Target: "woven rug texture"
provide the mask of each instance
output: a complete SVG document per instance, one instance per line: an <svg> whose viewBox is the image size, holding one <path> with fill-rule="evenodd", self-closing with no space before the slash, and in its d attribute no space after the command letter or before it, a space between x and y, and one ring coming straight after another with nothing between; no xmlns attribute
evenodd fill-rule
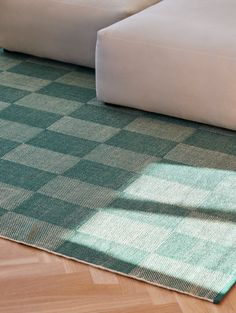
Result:
<svg viewBox="0 0 236 313"><path fill-rule="evenodd" d="M105 104L96 100L94 71L86 68L34 58L29 56L0 51L0 236L36 247L121 274L217 303L222 299L235 282L236 269L236 132L164 116Z"/></svg>

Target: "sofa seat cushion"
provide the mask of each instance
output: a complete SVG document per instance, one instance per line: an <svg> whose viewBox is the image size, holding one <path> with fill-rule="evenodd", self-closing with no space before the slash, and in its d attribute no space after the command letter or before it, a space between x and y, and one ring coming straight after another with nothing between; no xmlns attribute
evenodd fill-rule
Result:
<svg viewBox="0 0 236 313"><path fill-rule="evenodd" d="M37 56L49 58L93 67L95 62L95 50L97 31L131 15L155 3L160 0L59 0L0 0L0 46L9 50L17 51L32 54Z"/></svg>
<svg viewBox="0 0 236 313"><path fill-rule="evenodd" d="M100 100L111 103L138 108L144 110L160 113L228 128L236 130L236 14L236 0L165 0L129 18L99 32L97 47L97 93Z"/></svg>

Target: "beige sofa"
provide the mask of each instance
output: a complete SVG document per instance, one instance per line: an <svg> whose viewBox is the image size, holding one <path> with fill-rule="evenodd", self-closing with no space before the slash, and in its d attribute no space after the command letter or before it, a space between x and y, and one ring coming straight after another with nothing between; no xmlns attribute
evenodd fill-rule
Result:
<svg viewBox="0 0 236 313"><path fill-rule="evenodd" d="M131 15L147 7L160 1L161 0L0 0L0 47L14 51L22 52L42 57L93 67L95 62L95 51L97 31Z"/></svg>
<svg viewBox="0 0 236 313"><path fill-rule="evenodd" d="M97 46L97 94L99 99L106 102L174 116L236 130L236 0L165 0L156 5L151 7L121 22L115 24L99 32Z"/></svg>
<svg viewBox="0 0 236 313"><path fill-rule="evenodd" d="M96 63L97 93L99 99L106 102L174 116L236 130L236 0L230 0L143 0L0 0L0 47L10 50L32 54L38 56L94 67L95 63L95 46L97 41Z"/></svg>

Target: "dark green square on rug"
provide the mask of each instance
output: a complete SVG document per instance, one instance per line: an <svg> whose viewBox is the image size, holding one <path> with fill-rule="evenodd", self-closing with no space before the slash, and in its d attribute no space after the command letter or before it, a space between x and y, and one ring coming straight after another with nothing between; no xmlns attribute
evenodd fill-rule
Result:
<svg viewBox="0 0 236 313"><path fill-rule="evenodd" d="M236 155L236 140L235 136L230 136L222 135L217 133L201 130L199 130L196 132L184 142L188 144L205 149L209 149L214 151L218 151L224 153L228 153L234 155Z"/></svg>
<svg viewBox="0 0 236 313"><path fill-rule="evenodd" d="M80 157L84 157L86 155L91 151L98 146L99 143L89 140L68 135L47 130L46 130L28 142L29 144L42 148L48 149L53 151Z"/></svg>
<svg viewBox="0 0 236 313"><path fill-rule="evenodd" d="M80 119L89 120L89 121L114 127L118 128L122 128L124 127L133 121L136 117L136 116L132 114L128 114L119 110L120 109L109 107L105 107L90 105L83 105L82 107L72 113L71 116Z"/></svg>
<svg viewBox="0 0 236 313"><path fill-rule="evenodd" d="M12 103L20 99L29 94L29 92L25 90L22 90L14 88L1 85L0 86L0 101Z"/></svg>
<svg viewBox="0 0 236 313"><path fill-rule="evenodd" d="M114 136L106 142L107 144L134 151L135 152L143 153L145 154L162 157L163 156L169 152L173 147L177 145L177 143L167 140L160 138L154 138L154 137L141 134L124 130L123 130L118 133L118 134Z"/></svg>
<svg viewBox="0 0 236 313"><path fill-rule="evenodd" d="M37 190L42 186L44 185L56 175L43 171L16 163L0 159L0 181L11 185L16 186L30 190L36 191Z"/></svg>
<svg viewBox="0 0 236 313"><path fill-rule="evenodd" d="M87 160L82 160L73 167L64 173L64 175L73 178L95 185L114 189L118 189L124 186L129 185L134 178L134 173L129 172L122 169L117 168L101 164Z"/></svg>
<svg viewBox="0 0 236 313"><path fill-rule="evenodd" d="M28 125L37 127L42 128L46 128L48 127L59 119L61 118L61 116L57 114L33 109L24 107L16 105L12 105L1 111L0 112L0 118L20 123L23 123Z"/></svg>
<svg viewBox="0 0 236 313"><path fill-rule="evenodd" d="M19 143L12 141L0 138L0 157L4 156L5 154L19 145Z"/></svg>
<svg viewBox="0 0 236 313"><path fill-rule="evenodd" d="M51 96L62 98L69 100L73 100L83 102L87 102L95 97L96 97L96 93L94 89L87 88L70 85L63 84L61 83L54 82L43 88L39 91L39 93Z"/></svg>
<svg viewBox="0 0 236 313"><path fill-rule="evenodd" d="M46 80L55 80L69 72L69 70L67 70L53 66L38 64L31 62L23 62L13 67L8 70L10 72L38 78Z"/></svg>
<svg viewBox="0 0 236 313"><path fill-rule="evenodd" d="M83 208L73 204L57 199L53 198L40 194L34 194L31 198L27 200L15 209L14 208L14 212L40 220L63 227L72 229L76 229L85 222L97 212L91 209Z"/></svg>

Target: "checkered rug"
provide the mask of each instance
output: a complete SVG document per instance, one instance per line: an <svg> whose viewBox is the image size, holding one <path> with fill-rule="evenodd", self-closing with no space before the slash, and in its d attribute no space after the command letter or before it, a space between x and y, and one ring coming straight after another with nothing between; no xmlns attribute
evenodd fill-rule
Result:
<svg viewBox="0 0 236 313"><path fill-rule="evenodd" d="M97 101L95 95L93 70L0 51L0 236L30 245L138 279L218 303L235 282L236 238L236 133L230 131L154 114L104 104Z"/></svg>

